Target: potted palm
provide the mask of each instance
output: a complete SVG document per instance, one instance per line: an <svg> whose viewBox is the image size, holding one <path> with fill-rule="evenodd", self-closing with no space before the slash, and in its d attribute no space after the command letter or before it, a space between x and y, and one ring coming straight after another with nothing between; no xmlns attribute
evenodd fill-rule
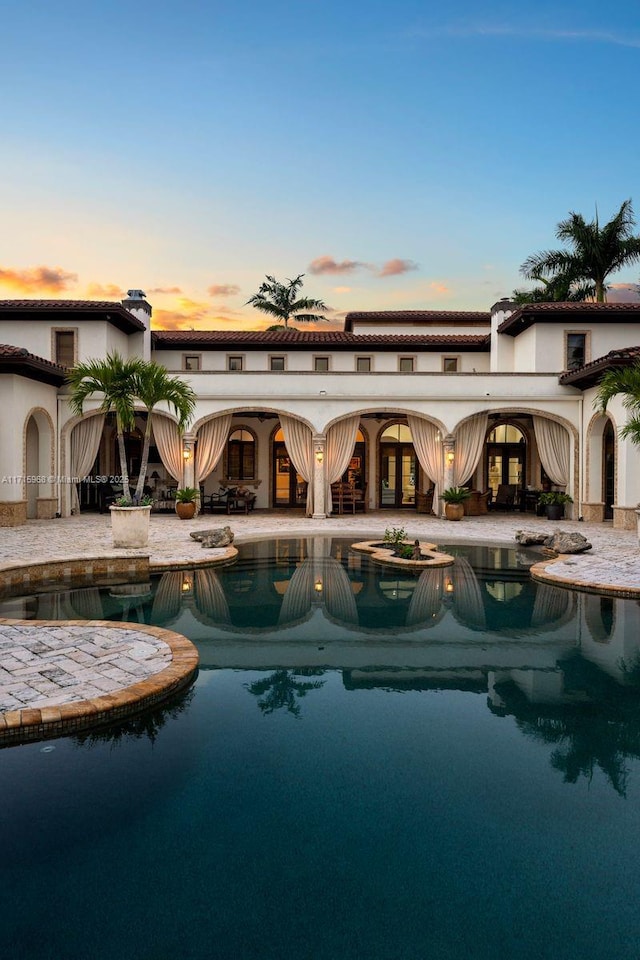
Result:
<svg viewBox="0 0 640 960"><path fill-rule="evenodd" d="M548 520L563 520L565 504L574 502L571 496L563 492L557 491L550 491L541 493L538 502L545 507L545 514Z"/></svg>
<svg viewBox="0 0 640 960"><path fill-rule="evenodd" d="M453 521L462 519L464 512L464 502L470 497L470 491L463 487L450 487L443 491L439 498L445 502L445 514L446 518Z"/></svg>
<svg viewBox="0 0 640 960"><path fill-rule="evenodd" d="M176 503L176 512L179 518L186 520L192 519L195 514L199 492L196 488L189 487L185 487L177 490L175 495Z"/></svg>

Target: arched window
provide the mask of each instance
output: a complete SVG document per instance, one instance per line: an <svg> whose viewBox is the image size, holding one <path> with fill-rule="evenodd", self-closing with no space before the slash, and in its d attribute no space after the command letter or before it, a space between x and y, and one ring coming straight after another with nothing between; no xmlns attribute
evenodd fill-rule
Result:
<svg viewBox="0 0 640 960"><path fill-rule="evenodd" d="M411 432L407 424L395 423L387 427L380 436L380 442L413 443Z"/></svg>
<svg viewBox="0 0 640 960"><path fill-rule="evenodd" d="M230 433L227 444L227 470L226 475L229 480L255 480L255 438L252 432L245 428L237 428Z"/></svg>

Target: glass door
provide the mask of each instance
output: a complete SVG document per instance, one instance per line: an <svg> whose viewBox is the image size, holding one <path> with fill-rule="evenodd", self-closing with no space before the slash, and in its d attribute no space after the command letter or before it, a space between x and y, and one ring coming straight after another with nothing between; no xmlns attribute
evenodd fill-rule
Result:
<svg viewBox="0 0 640 960"><path fill-rule="evenodd" d="M284 442L275 441L273 448L274 479L273 483L274 499L274 507L302 507L306 506L307 484L302 477L296 470L291 461Z"/></svg>
<svg viewBox="0 0 640 960"><path fill-rule="evenodd" d="M415 506L416 459L414 450L412 445L382 443L381 448L380 487L380 507L385 508L402 508Z"/></svg>

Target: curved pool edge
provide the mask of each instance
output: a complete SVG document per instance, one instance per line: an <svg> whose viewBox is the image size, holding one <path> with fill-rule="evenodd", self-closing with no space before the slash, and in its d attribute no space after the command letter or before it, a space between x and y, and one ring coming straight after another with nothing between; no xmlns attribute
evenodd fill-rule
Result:
<svg viewBox="0 0 640 960"><path fill-rule="evenodd" d="M575 590L581 592L617 597L623 599L640 599L640 585L637 587L629 585L622 586L599 580L597 576L599 564L593 556L582 554L567 554L555 556L538 562L530 567L529 572L532 580L561 588ZM579 566L588 568L589 564L597 569L591 575L594 579L584 578L584 570L582 578L576 577L577 571L571 577L571 571L567 571L566 566Z"/></svg>
<svg viewBox="0 0 640 960"><path fill-rule="evenodd" d="M146 634L164 643L169 649L171 658L168 665L136 682L88 699L36 707L28 707L0 712L0 747L52 738L81 732L129 718L149 708L157 706L191 684L198 672L199 656L196 646L183 635L160 627L99 620L67 620L61 621L0 619L0 624L11 627L42 628L86 627L85 641L90 640L96 630L110 630L133 634Z"/></svg>

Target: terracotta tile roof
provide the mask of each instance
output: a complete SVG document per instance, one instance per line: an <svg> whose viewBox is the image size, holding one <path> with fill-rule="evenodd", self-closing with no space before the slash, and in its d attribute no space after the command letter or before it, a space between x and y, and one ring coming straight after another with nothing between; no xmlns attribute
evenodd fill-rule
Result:
<svg viewBox="0 0 640 960"><path fill-rule="evenodd" d="M640 361L640 345L613 350L601 357L574 370L568 371L561 375L559 379L560 384L574 386L583 390L598 384L604 373L611 369L629 366Z"/></svg>
<svg viewBox="0 0 640 960"><path fill-rule="evenodd" d="M491 313L479 311L440 311L406 310L404 311L355 311L347 313L345 317L345 331L352 331L354 321L360 322L385 323L410 323L423 325L461 322L476 324L480 322L489 324L491 319Z"/></svg>
<svg viewBox="0 0 640 960"><path fill-rule="evenodd" d="M549 302L551 303L525 304L518 308L499 325L498 332L516 336L536 322L562 322L568 320L592 320L596 318L601 321L609 317L618 321L640 322L640 303L623 303L561 302Z"/></svg>
<svg viewBox="0 0 640 960"><path fill-rule="evenodd" d="M113 301L71 300L46 300L24 299L22 300L0 300L0 316L11 317L17 319L39 319L38 314L57 314L61 321L67 314L73 314L75 320L80 319L76 314L84 314L83 320L102 320L108 322L127 333L132 333L145 330L145 325L119 302Z"/></svg>
<svg viewBox="0 0 640 960"><path fill-rule="evenodd" d="M231 347L247 349L260 349L264 348L298 350L313 348L329 350L348 350L385 349L391 346L406 349L436 350L442 347L454 347L469 351L486 351L490 345L487 333L475 335L453 334L375 334L359 335L342 331L306 331L292 330L270 331L225 331L221 330L183 331L152 331L152 346L156 349L221 349Z"/></svg>
<svg viewBox="0 0 640 960"><path fill-rule="evenodd" d="M67 372L65 368L53 362L35 355L31 353L24 348L7 344L0 344L0 373L12 373L55 385L60 385L64 382Z"/></svg>

